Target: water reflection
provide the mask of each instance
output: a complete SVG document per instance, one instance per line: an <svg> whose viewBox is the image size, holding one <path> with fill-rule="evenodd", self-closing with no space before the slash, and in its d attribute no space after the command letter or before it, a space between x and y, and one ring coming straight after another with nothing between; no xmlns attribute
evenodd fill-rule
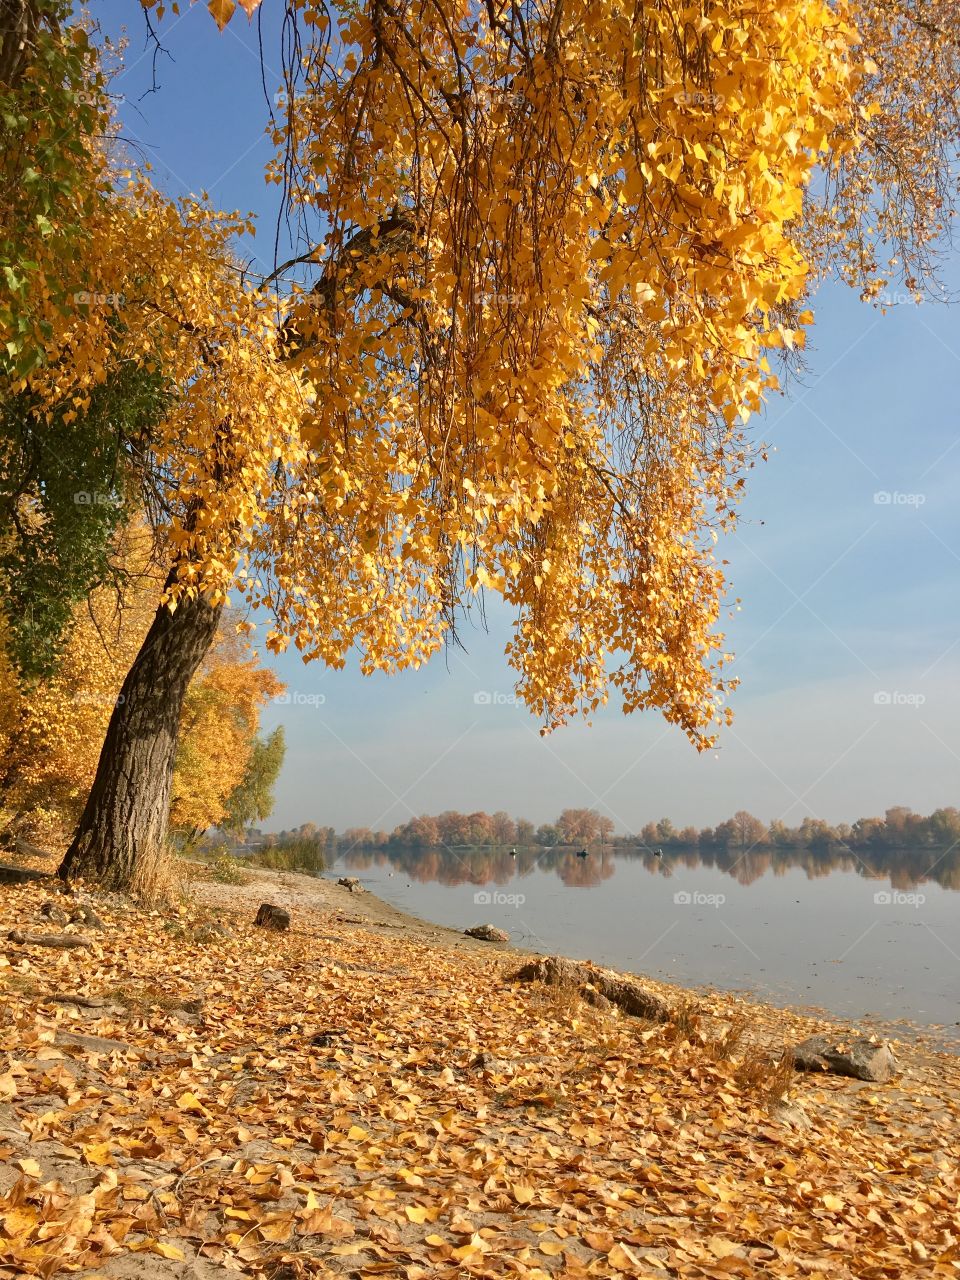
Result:
<svg viewBox="0 0 960 1280"><path fill-rule="evenodd" d="M592 851L586 859L577 856L577 849L518 848L514 857L509 849L403 848L380 850L348 850L341 854L340 863L355 871L391 867L411 880L455 886L465 884L502 886L536 872L553 873L570 888L592 888L614 876L618 862L637 864L651 875L671 878L677 869L711 868L731 877L740 885L749 886L767 875L780 876L797 867L812 881L839 872L853 873L867 880L888 882L892 889L907 892L931 882L947 890L960 891L960 847L939 850L927 848L829 849L758 848L741 851L734 849L658 849L648 846L618 846Z"/></svg>
<svg viewBox="0 0 960 1280"><path fill-rule="evenodd" d="M479 848L419 848L351 849L340 854L335 875L348 870L384 899L425 919L457 928L487 922L507 930L514 942L531 950L564 954L695 987L705 985L749 991L775 1003L817 1007L850 1018L947 1026L952 1037L960 1035L960 909L960 849L916 848L673 848L645 845L596 848L583 859L576 848Z"/></svg>

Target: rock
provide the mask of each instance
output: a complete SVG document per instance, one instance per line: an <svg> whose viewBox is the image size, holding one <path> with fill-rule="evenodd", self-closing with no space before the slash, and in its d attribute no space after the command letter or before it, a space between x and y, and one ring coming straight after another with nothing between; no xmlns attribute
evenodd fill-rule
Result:
<svg viewBox="0 0 960 1280"><path fill-rule="evenodd" d="M73 934L46 935L25 933L19 930L11 930L7 936L9 941L26 946L38 946L65 949L89 948L90 944L88 939Z"/></svg>
<svg viewBox="0 0 960 1280"><path fill-rule="evenodd" d="M255 925L272 929L276 931L288 931L290 926L290 916L286 910L268 903L262 903L259 908L255 920Z"/></svg>
<svg viewBox="0 0 960 1280"><path fill-rule="evenodd" d="M792 1049L794 1065L800 1071L824 1071L872 1082L885 1082L892 1078L898 1070L896 1059L886 1042L862 1036L839 1036L819 1035L807 1039Z"/></svg>
<svg viewBox="0 0 960 1280"><path fill-rule="evenodd" d="M365 892L360 882L356 877L342 877L336 882L341 886L345 887L352 893L360 893Z"/></svg>
<svg viewBox="0 0 960 1280"><path fill-rule="evenodd" d="M335 1041L348 1035L345 1029L334 1028L315 1033L308 1042L313 1046L318 1047L330 1047L334 1046Z"/></svg>
<svg viewBox="0 0 960 1280"><path fill-rule="evenodd" d="M67 915L55 901L51 900L47 900L41 904L39 911L42 916L48 919L53 923L61 926L67 924L70 918Z"/></svg>
<svg viewBox="0 0 960 1280"><path fill-rule="evenodd" d="M212 942L219 938L229 936L229 931L219 921L208 921L200 924L193 929L192 934L194 940L203 943ZM260 924L259 913L256 923Z"/></svg>
<svg viewBox="0 0 960 1280"><path fill-rule="evenodd" d="M120 1052L126 1053L131 1051L131 1045L115 1039L90 1035L86 1035L64 1030L58 1030L55 1035L54 1044L74 1045L90 1052L105 1054Z"/></svg>
<svg viewBox="0 0 960 1280"><path fill-rule="evenodd" d="M511 977L513 981L542 983L572 989L586 1002L598 1008L605 1008L614 1005L630 1016L661 1022L669 1021L671 1014L670 1006L664 999L630 980L610 975L588 964L575 962L559 957L550 957L526 964Z"/></svg>
<svg viewBox="0 0 960 1280"><path fill-rule="evenodd" d="M4 863L0 863L0 883L9 884L19 884L28 883L49 878L47 873L24 867Z"/></svg>
<svg viewBox="0 0 960 1280"><path fill-rule="evenodd" d="M171 1011L182 1012L191 1015L200 1015L204 1002L202 997L185 997L183 998L174 998L170 1006Z"/></svg>
<svg viewBox="0 0 960 1280"><path fill-rule="evenodd" d="M80 923L85 924L89 927L102 930L106 927L103 922L90 905L84 902L80 902L69 919L73 923Z"/></svg>
<svg viewBox="0 0 960 1280"><path fill-rule="evenodd" d="M464 930L464 935L486 941L506 943L510 941L510 935L505 931L489 924L481 924Z"/></svg>
<svg viewBox="0 0 960 1280"><path fill-rule="evenodd" d="M800 1130L806 1130L812 1127L811 1121L806 1112L795 1103L781 1101L772 1110L772 1118L790 1128Z"/></svg>

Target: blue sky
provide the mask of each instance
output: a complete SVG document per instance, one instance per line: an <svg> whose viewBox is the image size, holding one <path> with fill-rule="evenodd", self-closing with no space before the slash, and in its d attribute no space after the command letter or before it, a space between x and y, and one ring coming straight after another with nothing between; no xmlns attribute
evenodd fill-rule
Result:
<svg viewBox="0 0 960 1280"><path fill-rule="evenodd" d="M960 542L956 496L960 474L960 308L897 303L882 315L839 287L827 287L818 298L807 373L754 424L756 435L771 444L770 461L753 472L739 532L723 546L733 587L743 604L726 629L742 685L734 696L736 719L717 752L698 755L680 733L653 715L625 717L612 705L588 725L574 725L543 739L530 715L510 702L511 674L502 655L511 619L497 607L489 612L489 632L464 632L468 654L453 653L417 673L363 679L353 667L339 674L286 655L274 664L288 685L290 702L267 709L265 724L284 723L289 749L270 826L323 823L391 828L414 813L501 808L540 823L567 806L594 806L610 815L621 832L668 814L680 824L712 825L739 808L797 823L807 814L838 822L904 803L920 811L960 802ZM158 91L149 94L152 58L134 0L109 0L92 4L93 15L112 36L129 23L126 69L116 82L124 135L170 195L206 190L216 206L258 213L259 232L243 251L271 266L278 190L262 183L263 166L271 156L255 31L240 12L220 35L202 4L158 25L172 58L157 58ZM264 38L268 83L279 67L274 3L265 0ZM960 290L960 265L955 254L944 271L948 289Z"/></svg>

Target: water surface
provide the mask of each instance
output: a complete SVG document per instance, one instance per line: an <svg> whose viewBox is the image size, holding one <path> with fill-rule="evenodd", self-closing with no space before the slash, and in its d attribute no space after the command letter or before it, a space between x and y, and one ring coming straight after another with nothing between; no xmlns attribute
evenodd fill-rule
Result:
<svg viewBox="0 0 960 1280"><path fill-rule="evenodd" d="M506 929L515 943L535 951L567 955L682 984L748 992L776 1004L815 1007L849 1019L941 1025L960 1042L960 891L960 858L927 850L838 855L806 851L723 853L705 859L696 852L608 848L578 859L574 851L523 849L512 859L508 850L444 850L350 851L340 856L333 870L358 876L365 886L397 907L436 923L459 927L488 922Z"/></svg>

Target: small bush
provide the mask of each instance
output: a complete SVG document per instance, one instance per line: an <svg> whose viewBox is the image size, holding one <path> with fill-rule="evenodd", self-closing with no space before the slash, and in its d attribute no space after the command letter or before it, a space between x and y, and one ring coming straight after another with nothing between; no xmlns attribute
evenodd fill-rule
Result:
<svg viewBox="0 0 960 1280"><path fill-rule="evenodd" d="M269 869L280 870L301 871L314 875L320 875L326 868L325 845L320 838L293 836L280 841L261 850L251 861L257 866Z"/></svg>
<svg viewBox="0 0 960 1280"><path fill-rule="evenodd" d="M251 878L239 861L224 850L216 855L210 865L210 877L219 884L244 885L251 883Z"/></svg>

